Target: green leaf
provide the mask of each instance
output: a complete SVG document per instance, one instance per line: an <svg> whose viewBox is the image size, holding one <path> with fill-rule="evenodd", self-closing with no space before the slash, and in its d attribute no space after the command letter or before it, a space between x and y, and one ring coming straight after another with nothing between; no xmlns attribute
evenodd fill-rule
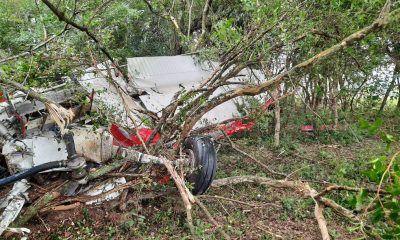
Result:
<svg viewBox="0 0 400 240"><path fill-rule="evenodd" d="M380 207L378 207L373 213L371 216L371 221L374 223L376 223L383 219L384 215L383 209Z"/></svg>
<svg viewBox="0 0 400 240"><path fill-rule="evenodd" d="M375 122L368 127L368 132L371 136L372 135L376 134L377 131L383 123L383 122L382 118L379 118L375 120Z"/></svg>
<svg viewBox="0 0 400 240"><path fill-rule="evenodd" d="M365 199L368 195L367 191L364 190L366 189L361 189L361 190L357 195L355 199L356 199L356 204L355 206L356 210L360 210L362 207L363 203Z"/></svg>
<svg viewBox="0 0 400 240"><path fill-rule="evenodd" d="M361 129L367 129L371 126L370 125L365 119L361 119L359 123Z"/></svg>

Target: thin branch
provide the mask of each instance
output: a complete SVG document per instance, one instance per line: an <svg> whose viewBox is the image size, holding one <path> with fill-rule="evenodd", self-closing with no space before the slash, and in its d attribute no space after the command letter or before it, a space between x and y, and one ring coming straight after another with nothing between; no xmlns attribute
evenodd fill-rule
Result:
<svg viewBox="0 0 400 240"><path fill-rule="evenodd" d="M219 232L223 235L226 240L230 240L231 239L229 235L223 230L221 225L219 225L210 213L203 203L197 198L196 197L196 202L200 207L206 215L209 220L212 224L218 228Z"/></svg>
<svg viewBox="0 0 400 240"><path fill-rule="evenodd" d="M339 191L342 190L354 192L359 192L363 190L370 192L377 192L377 189L369 188L362 188L345 186L335 185L331 185L326 188L317 195L316 194L315 198L319 198L326 195L328 193L332 191L339 190ZM381 194L385 194L387 192L383 190L380 191Z"/></svg>
<svg viewBox="0 0 400 240"><path fill-rule="evenodd" d="M337 213L342 216L345 217L354 222L359 222L360 218L351 211L338 204L334 201L330 199L322 197L317 199L314 197L318 195L318 192L309 186L309 184L304 182L296 181L278 180L264 177L254 176L234 176L221 179L214 180L211 187L219 187L243 183L254 183L271 187L278 188L292 189L302 195L310 197L314 199L322 204L331 208Z"/></svg>
<svg viewBox="0 0 400 240"><path fill-rule="evenodd" d="M382 188L383 181L386 179L386 175L391 173L389 173L389 172L393 164L397 157L400 153L400 151L397 151L392 157L380 180L377 191L375 196L370 202L366 208L365 207L364 214L365 214L375 201L377 198L383 210L385 210L385 208L380 198L380 195L381 191L384 191L380 188Z"/></svg>
<svg viewBox="0 0 400 240"><path fill-rule="evenodd" d="M230 201L231 202L240 204L245 205L251 207L259 207L258 205L245 202L229 198L221 197L223 196L209 195L201 195L197 197L200 198L205 198L214 199L218 199L226 201Z"/></svg>
<svg viewBox="0 0 400 240"><path fill-rule="evenodd" d="M274 175L278 175L281 176L286 177L287 175L283 173L277 172L269 168L268 166L257 159L249 154L238 148L236 146L230 138L225 132L225 131L221 129L222 134L223 134L228 141L231 147L238 152L243 155L257 163L260 166L266 170L270 173Z"/></svg>

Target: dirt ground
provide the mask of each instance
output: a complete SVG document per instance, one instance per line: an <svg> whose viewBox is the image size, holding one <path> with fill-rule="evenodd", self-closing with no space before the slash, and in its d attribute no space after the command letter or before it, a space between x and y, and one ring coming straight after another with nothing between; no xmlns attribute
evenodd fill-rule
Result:
<svg viewBox="0 0 400 240"><path fill-rule="evenodd" d="M178 193L174 191L172 182L158 187L158 193L170 193L163 196L152 196L142 201L137 197L144 193L130 192L128 198L130 203L125 211L120 211L118 201L95 206L81 205L66 211L49 211L38 215L25 226L31 230L30 239L191 239L186 224L186 216ZM314 205L312 199L305 199L290 191L246 183L242 184L210 189L202 200L216 220L233 239L320 239L320 232L313 213ZM317 191L331 182L350 185L362 182L363 163L384 149L377 139L364 139L361 143L345 144L322 144L318 142L305 143L297 141L279 149L272 149L266 144L253 142L244 137L237 141L237 146L256 157L276 171L291 173L291 179L308 181ZM249 175L270 176L251 160L239 154L227 146L219 149L219 163L216 178L241 175ZM353 224L326 209L325 214L331 239L353 239L361 236ZM221 239L222 237L199 209L194 207L194 220L196 235L201 239ZM345 195L337 194L332 197L339 202L344 199ZM41 192L51 190L55 186L40 186ZM8 235L5 239L17 239L16 235ZM142 189L150 189L147 185ZM226 199L212 197L218 196Z"/></svg>

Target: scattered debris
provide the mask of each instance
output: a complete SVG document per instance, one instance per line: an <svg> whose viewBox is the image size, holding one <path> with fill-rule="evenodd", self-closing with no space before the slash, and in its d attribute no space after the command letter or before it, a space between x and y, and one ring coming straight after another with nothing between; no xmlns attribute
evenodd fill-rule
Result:
<svg viewBox="0 0 400 240"><path fill-rule="evenodd" d="M2 199L0 206L0 208L5 208L1 216L0 229L0 235L6 230L11 223L15 220L22 209L25 203L27 197L26 192L30 187L26 180L22 180L15 183L12 189L5 199Z"/></svg>
<svg viewBox="0 0 400 240"><path fill-rule="evenodd" d="M152 138L152 144L156 144L161 137L158 132L153 136L153 129L143 126L144 111L160 112L172 99L176 92L198 86L212 71L217 63L198 64L192 56L177 56L173 57L132 58L128 60L128 71L136 78L126 83L117 70L108 61L88 69L76 82L64 77L65 83L46 89L36 89L34 94L16 83L11 85L23 91L12 91L8 87L4 89L0 106L0 143L8 172L11 176L0 179L0 187L14 183L14 187L2 202L3 213L0 224L0 235L17 217L25 203L28 194L29 184L24 178L35 177L46 181L40 173L47 173L50 177L54 172L63 173L70 181L58 191L65 196L99 196L98 199L87 201L86 204L97 204L117 198L122 191L111 191L127 181L125 177L110 178L102 182L92 182L91 172L104 167L104 174L116 168L111 165L108 169L106 163L111 159L120 158L139 163L165 164L165 159L143 153L135 148ZM215 174L217 157L211 140L207 137L188 138L184 146L183 154L180 160L171 162L175 167L187 166L191 169L188 173L188 179L194 183L193 194L203 194L211 184ZM210 136L219 138L223 136L218 129L223 129L227 136L253 128L254 122L245 123L242 119L231 119L240 115L237 106L243 100L228 101L205 115L196 128L221 123L216 131L207 131ZM84 115L106 107L116 119L110 126L94 126L90 120L86 119ZM235 84L247 84L263 74L244 69L235 79L237 83L226 86L217 91L227 91L235 88ZM263 109L269 109L274 103L269 99ZM201 154L202 149L214 157L206 158ZM160 178L165 182L171 181L168 175ZM29 231L12 229L13 232L28 233ZM135 134L129 133L127 129L136 129ZM129 111L138 110L134 116ZM81 96L85 101L76 100ZM57 207L64 210L63 205ZM77 87L73 82L80 83ZM68 117L62 113L67 112Z"/></svg>

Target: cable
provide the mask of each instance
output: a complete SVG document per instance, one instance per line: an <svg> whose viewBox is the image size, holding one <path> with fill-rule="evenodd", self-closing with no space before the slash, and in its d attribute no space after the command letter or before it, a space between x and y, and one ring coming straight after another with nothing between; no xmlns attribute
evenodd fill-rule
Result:
<svg viewBox="0 0 400 240"><path fill-rule="evenodd" d="M38 173L44 171L55 168L67 167L67 162L65 161L53 161L55 162L50 162L46 163L36 166L24 171L8 177L0 179L0 187L3 187L10 184L22 179L23 179Z"/></svg>

